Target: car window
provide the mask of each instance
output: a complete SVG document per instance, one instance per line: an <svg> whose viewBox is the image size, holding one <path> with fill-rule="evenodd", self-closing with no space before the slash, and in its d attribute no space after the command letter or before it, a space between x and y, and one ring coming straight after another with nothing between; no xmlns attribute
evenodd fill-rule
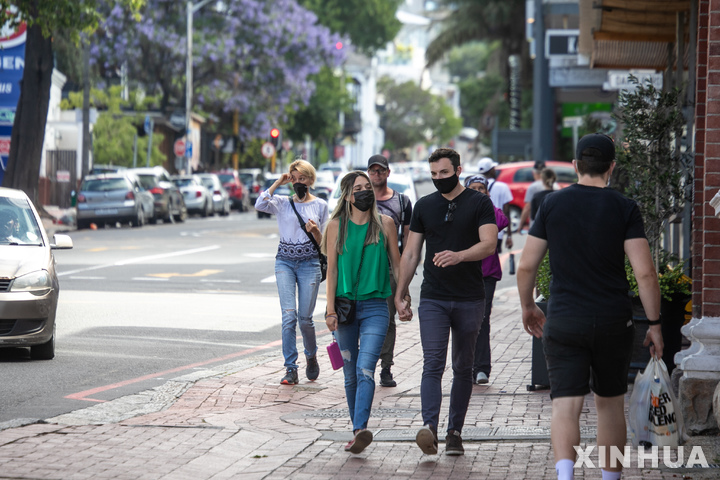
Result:
<svg viewBox="0 0 720 480"><path fill-rule="evenodd" d="M157 183L154 175L138 174L138 178L143 187L147 190L149 190L155 187Z"/></svg>
<svg viewBox="0 0 720 480"><path fill-rule="evenodd" d="M229 182L234 183L234 176L231 174L219 174L218 176L220 180L223 184Z"/></svg>
<svg viewBox="0 0 720 480"><path fill-rule="evenodd" d="M515 173L513 177L513 182L519 183L520 182L534 182L533 172L533 168L519 168Z"/></svg>
<svg viewBox="0 0 720 480"><path fill-rule="evenodd" d="M577 175L573 167L552 167L556 174L557 181L561 183L577 183Z"/></svg>
<svg viewBox="0 0 720 480"><path fill-rule="evenodd" d="M14 225L11 232L6 232L4 229L2 234L9 233L8 237L2 237L2 243L17 243L23 245L38 245L42 244L42 238L36 218L27 200L23 199L0 198L0 223L5 223L11 219L15 221Z"/></svg>
<svg viewBox="0 0 720 480"><path fill-rule="evenodd" d="M175 178L177 179L173 179L173 182L176 186L181 187L192 185L195 183L193 179L187 178Z"/></svg>
<svg viewBox="0 0 720 480"><path fill-rule="evenodd" d="M253 175L249 173L240 173L240 178L243 183L247 185L252 185L253 181Z"/></svg>
<svg viewBox="0 0 720 480"><path fill-rule="evenodd" d="M214 183L212 178L210 177L201 177L202 184L207 188L212 189L214 188Z"/></svg>
<svg viewBox="0 0 720 480"><path fill-rule="evenodd" d="M96 192L104 192L122 190L129 190L130 188L128 181L123 178L108 178L104 179L93 179L84 181L81 187L81 191Z"/></svg>

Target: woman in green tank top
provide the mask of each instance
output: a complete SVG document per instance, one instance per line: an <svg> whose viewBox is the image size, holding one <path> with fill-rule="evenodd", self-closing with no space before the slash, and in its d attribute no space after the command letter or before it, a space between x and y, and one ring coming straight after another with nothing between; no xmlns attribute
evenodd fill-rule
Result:
<svg viewBox="0 0 720 480"><path fill-rule="evenodd" d="M388 326L389 316L386 300L391 294L388 260L396 273L399 268L400 258L394 221L389 217L378 213L372 186L366 172L354 171L345 175L340 184L341 196L323 235L322 248L328 258L326 324L337 340L343 355L346 397L353 426L354 439L345 446L345 450L352 453L361 453L372 441L372 433L367 429L375 388L374 374ZM338 324L338 318L335 312L335 300L338 296L356 301L355 320L348 324Z"/></svg>

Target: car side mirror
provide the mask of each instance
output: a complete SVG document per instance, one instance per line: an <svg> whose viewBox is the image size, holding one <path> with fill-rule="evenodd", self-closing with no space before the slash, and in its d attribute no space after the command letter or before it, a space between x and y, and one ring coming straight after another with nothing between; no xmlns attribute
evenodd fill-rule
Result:
<svg viewBox="0 0 720 480"><path fill-rule="evenodd" d="M54 234L53 239L54 243L51 243L50 247L54 250L57 249L73 249L73 242L71 238L67 235L59 234Z"/></svg>

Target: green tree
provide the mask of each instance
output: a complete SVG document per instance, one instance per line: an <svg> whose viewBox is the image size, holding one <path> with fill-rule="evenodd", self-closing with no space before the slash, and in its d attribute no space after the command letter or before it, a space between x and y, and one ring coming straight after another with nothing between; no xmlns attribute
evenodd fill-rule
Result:
<svg viewBox="0 0 720 480"><path fill-rule="evenodd" d="M489 58L500 46L500 42L490 42L474 41L455 47L450 50L446 64L448 71L452 77L457 77L461 80L473 78L478 78L479 72L485 72L488 68Z"/></svg>
<svg viewBox="0 0 720 480"><path fill-rule="evenodd" d="M52 35L57 31L62 31L75 41L79 41L80 33L93 31L99 25L98 0L0 0L0 24L8 23L17 24L21 17L28 25L25 52L25 63L20 96L16 112L11 139L11 145L7 167L3 180L3 186L20 189L26 192L32 200L37 200L40 164L44 134L47 120L53 64L53 54ZM120 0L123 4L135 11L142 5L144 0Z"/></svg>
<svg viewBox="0 0 720 480"><path fill-rule="evenodd" d="M93 129L93 156L95 163L129 167L133 167L134 149L134 138L139 128L144 122L144 116L140 114L135 114L129 109L142 110L149 103L156 103L161 100L156 97L142 97L135 92L131 92L130 101L124 101L121 96L122 86L113 86L105 90L91 89L90 96L90 106L102 110ZM150 159L150 166L162 165L166 157L158 148L164 140L164 134L154 133ZM139 136L137 144L137 166L146 166L149 136ZM82 92L72 92L61 103L61 109L82 108Z"/></svg>
<svg viewBox="0 0 720 480"><path fill-rule="evenodd" d="M386 100L384 110L382 114L381 125L385 130L385 145L392 150L397 150L415 145L419 143L445 143L458 134L462 126L462 121L454 115L452 108L446 104L443 98L422 89L410 81L398 85L390 77L382 77L377 84L378 93L383 95Z"/></svg>
<svg viewBox="0 0 720 480"><path fill-rule="evenodd" d="M315 13L321 23L335 32L348 35L352 41L352 45L364 53L370 55L382 48L398 34L402 24L395 18L396 10L403 0L296 0L302 5Z"/></svg>

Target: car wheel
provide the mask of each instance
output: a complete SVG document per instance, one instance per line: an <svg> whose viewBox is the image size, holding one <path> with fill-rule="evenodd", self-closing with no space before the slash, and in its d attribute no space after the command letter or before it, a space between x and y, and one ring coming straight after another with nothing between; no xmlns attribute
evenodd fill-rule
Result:
<svg viewBox="0 0 720 480"><path fill-rule="evenodd" d="M174 218L176 222L183 223L187 219L188 215L188 213L187 208L183 201L181 203L178 209L178 213L176 214Z"/></svg>
<svg viewBox="0 0 720 480"><path fill-rule="evenodd" d="M89 227L90 222L86 220L78 220L77 223L77 228L78 230L90 228Z"/></svg>
<svg viewBox="0 0 720 480"><path fill-rule="evenodd" d="M141 227L145 224L145 219L144 212L142 208L140 208L137 213L137 217L133 220L131 222L132 227Z"/></svg>
<svg viewBox="0 0 720 480"><path fill-rule="evenodd" d="M520 222L521 210L515 206L511 206L509 210L509 219L511 227L512 232L517 232L519 227Z"/></svg>
<svg viewBox="0 0 720 480"><path fill-rule="evenodd" d="M210 215L211 207L209 206L209 202L206 201L201 214L202 217L207 217Z"/></svg>
<svg viewBox="0 0 720 480"><path fill-rule="evenodd" d="M225 204L225 206L222 213L223 216L229 216L231 212L231 207L229 201Z"/></svg>
<svg viewBox="0 0 720 480"><path fill-rule="evenodd" d="M55 336L53 332L53 336L48 341L44 343L39 345L31 346L30 349L31 358L35 360L50 360L54 358L55 352Z"/></svg>

